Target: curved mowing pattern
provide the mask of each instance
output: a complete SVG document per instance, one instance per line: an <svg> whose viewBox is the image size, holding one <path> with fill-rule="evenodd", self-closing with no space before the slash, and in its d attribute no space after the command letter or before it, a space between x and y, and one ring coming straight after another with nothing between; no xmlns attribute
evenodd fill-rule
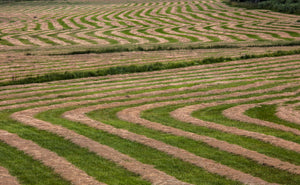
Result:
<svg viewBox="0 0 300 185"><path fill-rule="evenodd" d="M209 1L199 1L169 2L160 3L156 2L150 3L130 3L125 6L121 4L107 4L92 2L72 3L57 2L53 3L37 2L34 5L30 2L12 6L6 5L1 5L0 10L0 20L5 20L0 22L0 48L12 48L12 46L41 46L46 47L60 45L86 45L99 44L103 45L114 44L138 43L193 42L223 42L236 43L244 41L286 41L300 40L300 29L297 22L298 16L289 15L260 10L247 10L229 7L224 4L219 0Z"/></svg>
<svg viewBox="0 0 300 185"><path fill-rule="evenodd" d="M262 111L259 115L254 115L252 111L270 106L280 114L287 112L299 118L300 82L300 55L244 60L144 73L78 79L36 84L20 85L1 87L0 96L0 147L1 154L12 147L14 152L23 151L25 155L41 162L25 169L32 172L38 164L51 168L49 177L40 177L28 178L25 173L11 173L21 182L26 178L27 180L47 182L47 178L58 175L57 184L70 183L101 184L234 184L300 184L300 126L295 122L278 117L276 111L271 113ZM6 167L4 171L14 171L18 164L10 164L6 162L9 156L1 156L0 166ZM134 12L126 14L121 13L122 17L131 16ZM120 16L114 14L109 16L115 17Z"/></svg>

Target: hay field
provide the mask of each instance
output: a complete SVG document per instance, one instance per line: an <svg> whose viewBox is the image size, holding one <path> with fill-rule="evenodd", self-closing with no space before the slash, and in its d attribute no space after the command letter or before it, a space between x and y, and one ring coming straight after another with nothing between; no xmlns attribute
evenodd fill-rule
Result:
<svg viewBox="0 0 300 185"><path fill-rule="evenodd" d="M114 0L109 2L102 0L81 1L44 1L0 3L0 185L16 184L53 185L75 184L79 185L96 184L126 185L155 184L167 185L186 184L300 184L300 31L299 16L279 13L263 10L249 10L228 6L219 0L191 1L148 1ZM47 76L61 75L62 80L43 79ZM90 77L78 76L74 74L84 74Z"/></svg>
<svg viewBox="0 0 300 185"><path fill-rule="evenodd" d="M30 2L17 4L7 4L1 5L0 21L1 35L1 40L0 44L1 48L36 46L77 45L93 45L97 44L104 45L119 44L174 43L178 42L183 43L197 42L212 43L228 43L264 41L288 41L299 40L300 35L299 30L298 16L283 14L262 10L246 10L227 6L219 0L212 1L174 1L156 2L132 3L105 4L94 2L79 2L75 3L62 1L63 2L49 1L49 3L39 2L34 3Z"/></svg>

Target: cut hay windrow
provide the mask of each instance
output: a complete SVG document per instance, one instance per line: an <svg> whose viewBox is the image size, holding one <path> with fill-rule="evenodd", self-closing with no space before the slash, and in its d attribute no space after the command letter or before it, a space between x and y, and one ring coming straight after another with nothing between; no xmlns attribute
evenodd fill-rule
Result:
<svg viewBox="0 0 300 185"><path fill-rule="evenodd" d="M10 175L8 171L8 170L3 167L0 166L0 185L5 185L9 184L10 185L19 185L19 183L16 178Z"/></svg>
<svg viewBox="0 0 300 185"><path fill-rule="evenodd" d="M295 103L297 104L285 105L280 105L278 106L276 115L280 118L282 119L290 122L293 123L300 125L300 120L299 111L294 109L297 106L299 106L299 103Z"/></svg>
<svg viewBox="0 0 300 185"><path fill-rule="evenodd" d="M257 119L249 117L250 116L244 115L244 113L245 111L256 106L256 104L245 104L237 106L227 109L223 112L224 116L225 116L231 119L249 123L255 124L272 128L280 130L287 132L290 132L296 135L300 135L300 130L288 127L274 123ZM276 102L277 104L280 102Z"/></svg>

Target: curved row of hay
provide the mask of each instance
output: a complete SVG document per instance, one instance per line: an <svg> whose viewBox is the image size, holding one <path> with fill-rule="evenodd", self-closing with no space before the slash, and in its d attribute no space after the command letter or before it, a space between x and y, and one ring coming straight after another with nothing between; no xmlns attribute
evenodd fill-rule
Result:
<svg viewBox="0 0 300 185"><path fill-rule="evenodd" d="M14 176L22 184L177 184L300 184L300 143L299 108L299 85L300 55L287 56L236 61L153 72L90 78L35 84L7 86L1 87L0 96L0 154L0 178L4 174L13 181ZM287 113L295 115L292 120L281 117ZM35 174L34 178L29 174Z"/></svg>
<svg viewBox="0 0 300 185"><path fill-rule="evenodd" d="M90 45L97 44L102 45L136 43L142 44L147 43L200 42L219 42L234 43L254 41L288 41L299 40L300 36L300 29L297 22L298 18L297 16L283 14L260 10L242 10L238 8L229 7L217 0L215 1L204 1L164 2L121 4L97 4L93 2L86 2L70 4L62 2L58 4L41 2L17 4L13 6L7 5L1 5L0 17L5 21L0 22L0 46L3 48L14 46L49 46L72 45Z"/></svg>

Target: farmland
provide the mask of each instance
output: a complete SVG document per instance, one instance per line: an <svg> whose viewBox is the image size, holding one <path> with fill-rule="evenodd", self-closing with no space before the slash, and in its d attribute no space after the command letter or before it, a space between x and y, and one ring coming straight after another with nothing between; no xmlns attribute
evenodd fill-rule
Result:
<svg viewBox="0 0 300 185"><path fill-rule="evenodd" d="M0 2L0 185L15 184L85 184L163 184L167 185L190 184L300 184L300 31L299 16L263 10L250 10L229 6L220 0L206 1L159 1L119 0L105 1L88 0L84 1L44 1Z"/></svg>

